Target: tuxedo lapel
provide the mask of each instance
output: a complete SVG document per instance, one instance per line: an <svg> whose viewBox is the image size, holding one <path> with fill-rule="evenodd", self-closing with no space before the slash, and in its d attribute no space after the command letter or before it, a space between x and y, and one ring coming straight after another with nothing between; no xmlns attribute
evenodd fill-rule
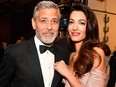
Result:
<svg viewBox="0 0 116 87"><path fill-rule="evenodd" d="M54 48L55 62L57 62L61 60L64 60L66 64L68 64L69 56L70 54L67 49L63 48L61 48L63 47L56 44L54 44L53 48ZM62 83L62 81L63 77L56 71L55 71L53 80L52 85L52 87L64 87Z"/></svg>
<svg viewBox="0 0 116 87"><path fill-rule="evenodd" d="M59 87L58 85L59 85L59 82L61 82L62 81L61 75L57 71L54 72L54 78L53 78L52 86L51 87ZM55 62L60 61L61 60L61 55L59 55L59 51L56 46L54 46L54 55L55 55ZM60 84L61 84L61 83Z"/></svg>
<svg viewBox="0 0 116 87"><path fill-rule="evenodd" d="M27 62L31 72L38 85L38 86L39 87L39 86L44 87L43 76L42 78L42 73L39 60L36 48L34 41L34 39L31 39L29 42L27 50L27 54L28 58L27 56Z"/></svg>

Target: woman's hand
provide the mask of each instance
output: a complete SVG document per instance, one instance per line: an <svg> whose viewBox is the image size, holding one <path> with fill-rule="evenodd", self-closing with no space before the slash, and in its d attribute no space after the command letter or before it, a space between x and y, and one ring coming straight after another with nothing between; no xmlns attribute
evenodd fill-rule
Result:
<svg viewBox="0 0 116 87"><path fill-rule="evenodd" d="M70 71L69 70L69 66L67 66L63 60L60 61L55 63L54 65L54 69L59 72L62 76L67 77L68 74L69 76Z"/></svg>
<svg viewBox="0 0 116 87"><path fill-rule="evenodd" d="M54 69L59 72L61 75L64 76L66 80L66 82L64 82L66 87L67 86L67 87L82 87L78 79L77 79L77 77L76 78L73 72L69 70L69 66L66 65L65 62L62 60L58 62L57 62L54 64ZM67 82L67 81L69 81ZM67 85L68 85L68 86ZM70 85L70 86L69 86Z"/></svg>

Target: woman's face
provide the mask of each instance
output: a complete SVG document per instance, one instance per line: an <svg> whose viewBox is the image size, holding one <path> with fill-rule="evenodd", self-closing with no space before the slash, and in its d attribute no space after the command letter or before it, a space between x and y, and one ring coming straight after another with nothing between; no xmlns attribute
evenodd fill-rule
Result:
<svg viewBox="0 0 116 87"><path fill-rule="evenodd" d="M75 42L79 42L84 40L86 36L86 32L87 20L85 14L81 11L73 11L70 15L68 27L68 30L71 40Z"/></svg>

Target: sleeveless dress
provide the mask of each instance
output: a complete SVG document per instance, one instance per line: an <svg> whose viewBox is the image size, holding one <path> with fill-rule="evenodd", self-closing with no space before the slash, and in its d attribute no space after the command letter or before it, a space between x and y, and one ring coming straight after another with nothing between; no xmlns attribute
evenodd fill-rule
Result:
<svg viewBox="0 0 116 87"><path fill-rule="evenodd" d="M106 76L106 74L102 72L101 71L96 69L92 69L91 71L85 74L84 75L83 77L79 79L80 83L81 83L82 87L105 87L106 82L105 84ZM71 87L66 79L64 82L65 83L65 87Z"/></svg>

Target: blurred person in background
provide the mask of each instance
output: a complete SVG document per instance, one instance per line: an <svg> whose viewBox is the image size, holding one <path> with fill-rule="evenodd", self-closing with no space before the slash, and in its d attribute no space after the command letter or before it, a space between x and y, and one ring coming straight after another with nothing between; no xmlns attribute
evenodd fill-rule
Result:
<svg viewBox="0 0 116 87"><path fill-rule="evenodd" d="M111 55L109 63L110 67L110 75L109 80L107 86L108 87L116 87L116 52L115 50L112 54L112 57Z"/></svg>
<svg viewBox="0 0 116 87"><path fill-rule="evenodd" d="M105 53L106 58L105 56L106 66L106 83L105 87L107 86L110 75L110 67L109 63L111 55L111 50L109 46L105 43L102 44L104 44L103 49Z"/></svg>
<svg viewBox="0 0 116 87"><path fill-rule="evenodd" d="M4 51L3 45L0 39L0 60L2 58Z"/></svg>
<svg viewBox="0 0 116 87"><path fill-rule="evenodd" d="M18 40L17 39L16 44L19 44L26 40L27 39L23 36L20 36Z"/></svg>

